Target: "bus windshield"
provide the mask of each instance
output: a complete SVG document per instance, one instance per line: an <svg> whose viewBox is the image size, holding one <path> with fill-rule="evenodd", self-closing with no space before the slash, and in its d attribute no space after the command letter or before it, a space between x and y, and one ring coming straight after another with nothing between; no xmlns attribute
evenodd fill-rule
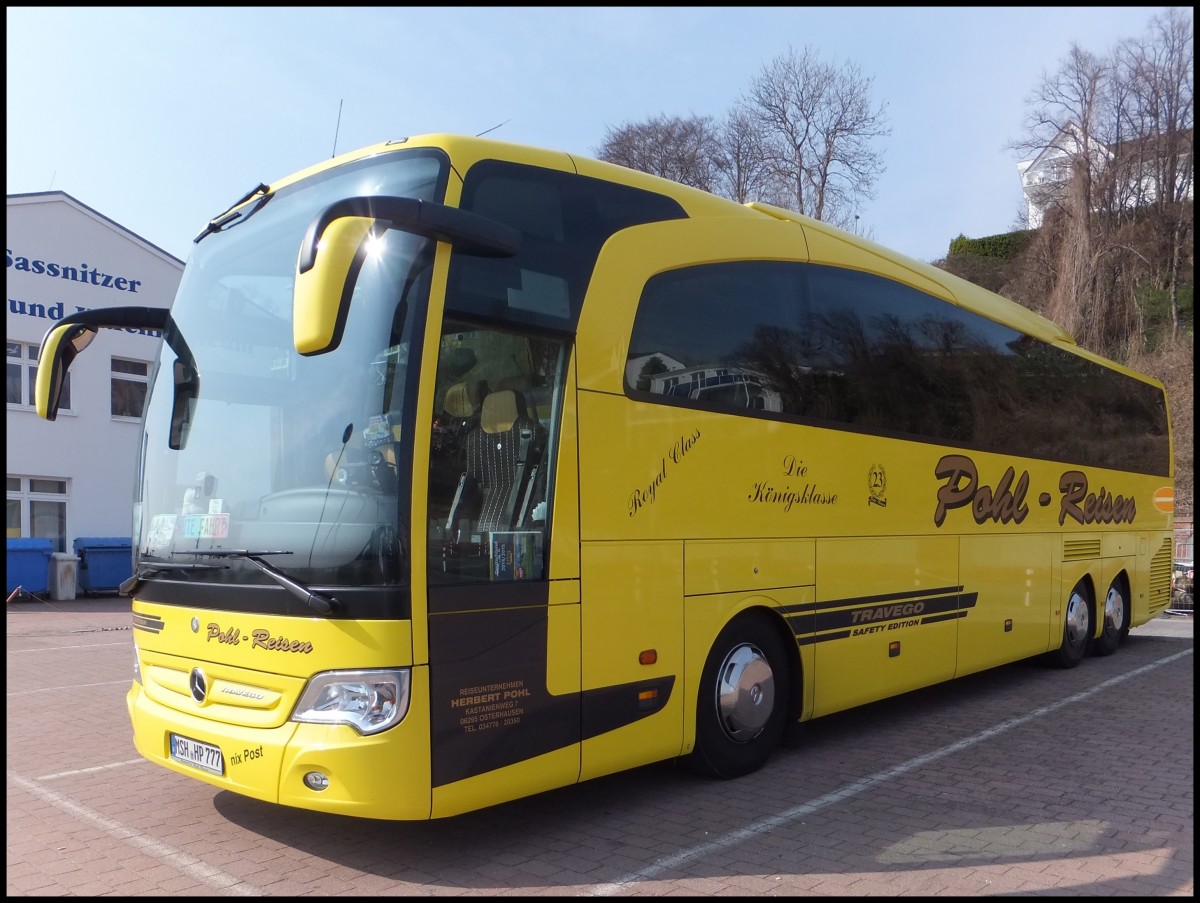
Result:
<svg viewBox="0 0 1200 903"><path fill-rule="evenodd" d="M357 275L341 339L329 353L299 356L293 346L292 297L297 251L310 220L327 204L341 197L382 194L440 201L447 167L441 154L417 151L372 158L281 190L244 208L243 214L199 238L179 290L148 398L135 524L139 577L206 583L272 584L270 568L308 586L391 586L408 582L406 525L415 380L414 326L424 314L435 242L392 229L374 239Z"/></svg>

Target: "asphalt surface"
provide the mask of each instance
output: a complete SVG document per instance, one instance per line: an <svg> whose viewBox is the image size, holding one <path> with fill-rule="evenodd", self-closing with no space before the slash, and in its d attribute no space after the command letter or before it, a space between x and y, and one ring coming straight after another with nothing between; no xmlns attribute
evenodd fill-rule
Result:
<svg viewBox="0 0 1200 903"><path fill-rule="evenodd" d="M665 762L459 817L424 823L398 823L342 818L273 806L231 794L143 761L134 750L123 699L132 675L129 600L104 596L63 602L26 599L7 607L7 892L9 896L800 896L1194 896L1193 618L1164 616L1135 630L1118 652L1061 672L1027 661L810 722L759 772L735 781L700 780Z"/></svg>

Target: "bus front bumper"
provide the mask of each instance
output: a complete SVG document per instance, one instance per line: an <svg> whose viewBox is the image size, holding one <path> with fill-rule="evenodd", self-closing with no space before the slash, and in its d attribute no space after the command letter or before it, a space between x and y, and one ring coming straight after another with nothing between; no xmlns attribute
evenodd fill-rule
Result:
<svg viewBox="0 0 1200 903"><path fill-rule="evenodd" d="M245 727L203 718L154 702L135 681L126 697L137 752L150 761L222 789L263 801L327 813L392 820L424 820L431 817L429 727L421 709L410 709L404 721L379 735L364 737L348 726L287 722L276 728ZM304 780L311 774L321 775L321 779Z"/></svg>

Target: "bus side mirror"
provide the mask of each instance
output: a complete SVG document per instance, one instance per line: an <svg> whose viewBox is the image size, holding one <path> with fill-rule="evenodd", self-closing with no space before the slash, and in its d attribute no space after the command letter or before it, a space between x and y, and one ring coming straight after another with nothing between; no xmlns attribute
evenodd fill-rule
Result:
<svg viewBox="0 0 1200 903"><path fill-rule="evenodd" d="M129 329L163 331L166 327L169 316L169 309L141 307L116 307L78 311L64 317L45 333L39 352L38 365L34 388L35 404L38 415L50 421L56 420L67 371L76 357L92 343L100 328ZM180 336L172 339L172 347L182 348L190 360L190 354Z"/></svg>
<svg viewBox="0 0 1200 903"><path fill-rule="evenodd" d="M295 350L302 355L315 355L334 349L340 341L347 313L356 270L362 259L360 251L365 252L365 241L376 222L372 217L345 216L333 220L324 227L323 234L306 236L297 265L293 299L293 335Z"/></svg>
<svg viewBox="0 0 1200 903"><path fill-rule="evenodd" d="M42 340L34 390L37 414L50 422L56 420L60 404L66 373L77 355L83 351L94 339L98 331L97 327L70 323L59 323L49 329Z"/></svg>
<svg viewBox="0 0 1200 903"><path fill-rule="evenodd" d="M320 211L311 221L299 249L293 293L293 335L296 351L302 355L316 355L335 349L340 342L355 279L366 253L368 237L374 229L394 228L419 236L452 244L458 252L489 257L513 257L521 248L521 233L512 226L460 209L409 197L363 196L340 199Z"/></svg>

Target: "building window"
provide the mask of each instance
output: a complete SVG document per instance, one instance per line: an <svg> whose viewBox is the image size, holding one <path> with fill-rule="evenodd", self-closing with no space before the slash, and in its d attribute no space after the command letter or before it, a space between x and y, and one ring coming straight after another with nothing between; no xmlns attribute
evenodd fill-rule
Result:
<svg viewBox="0 0 1200 903"><path fill-rule="evenodd" d="M145 362L118 358L113 357L111 364L111 413L113 417L141 418L148 389L149 364Z"/></svg>
<svg viewBox="0 0 1200 903"><path fill-rule="evenodd" d="M34 390L36 378L39 345L7 341L7 405L30 409L35 407ZM63 386L60 403L60 411L69 411L71 407L71 394L70 371L63 376Z"/></svg>
<svg viewBox="0 0 1200 903"><path fill-rule="evenodd" d="M20 498L14 497L14 493L19 493L21 486L21 480L13 477L7 477L7 497L6 504L7 526L7 538L22 538L22 508Z"/></svg>
<svg viewBox="0 0 1200 903"><path fill-rule="evenodd" d="M8 476L7 481L7 536L17 538L42 538L51 540L54 552L66 552L67 480L45 478Z"/></svg>

